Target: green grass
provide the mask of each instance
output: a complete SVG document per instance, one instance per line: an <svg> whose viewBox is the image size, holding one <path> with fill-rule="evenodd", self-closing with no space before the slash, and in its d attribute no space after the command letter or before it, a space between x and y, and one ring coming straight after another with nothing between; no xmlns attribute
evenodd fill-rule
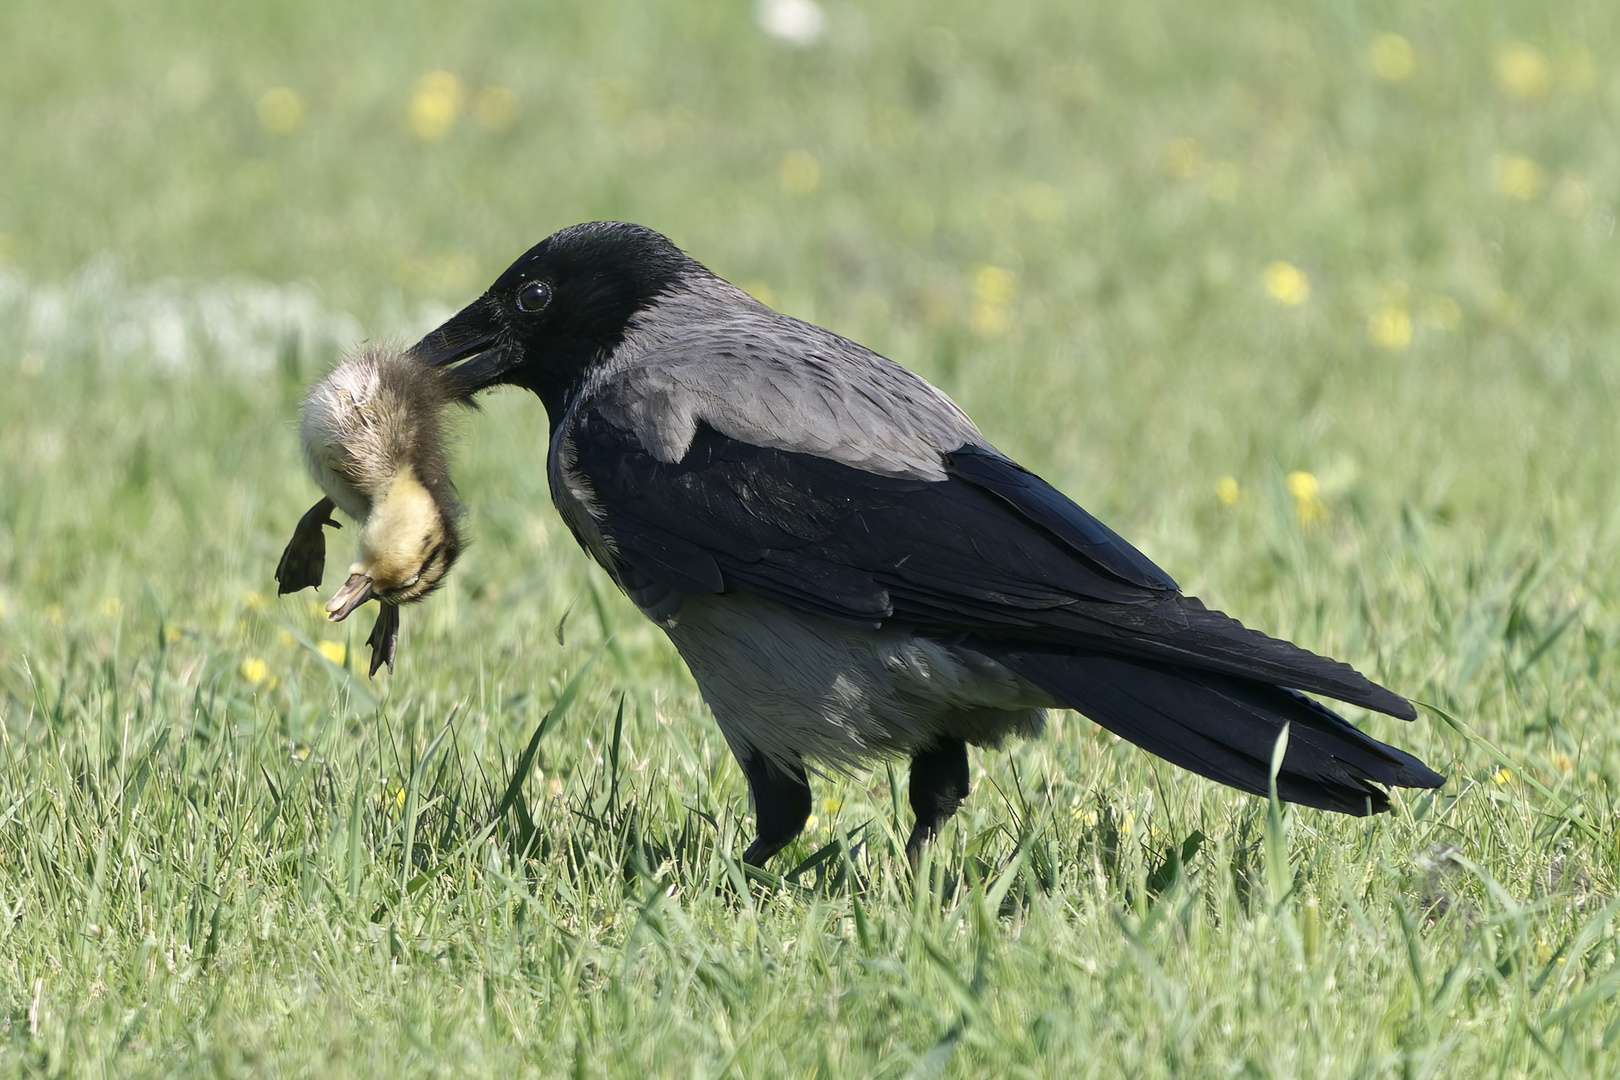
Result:
<svg viewBox="0 0 1620 1080"><path fill-rule="evenodd" d="M801 53L764 37L745 3L604 4L61 4L16 0L0 8L0 131L0 785L0 1075L476 1075L1600 1076L1619 1069L1620 555L1616 202L1617 18L1610 4L1128 5L831 5L827 40ZM1284 810L1183 774L1065 714L1044 739L974 756L976 791L915 882L904 869L904 769L818 781L814 825L775 865L785 881L747 885L734 859L752 831L744 783L670 646L590 567L548 505L543 410L513 394L462 420L456 470L475 540L446 590L407 614L397 675L357 677L370 617L331 627L305 595L276 599L269 579L281 546L315 493L299 467L293 424L299 390L354 339L419 333L555 227L602 216L658 226L727 278L890 354L946 387L1001 446L1081 500L1214 606L1348 661L1434 707L1413 724L1354 716L1446 772L1447 786L1369 822ZM416 80L437 68L458 76L466 101L444 139L424 142L406 122ZM1310 297L1292 307L1267 294L1265 270L1281 260L1306 274ZM301 122L274 135L256 109L273 86L298 94ZM1368 54L1384 32L1411 44L1407 77L1381 78ZM488 86L512 92L511 124L480 124L475 103ZM1319 480L1321 507L1289 495L1296 470Z"/></svg>

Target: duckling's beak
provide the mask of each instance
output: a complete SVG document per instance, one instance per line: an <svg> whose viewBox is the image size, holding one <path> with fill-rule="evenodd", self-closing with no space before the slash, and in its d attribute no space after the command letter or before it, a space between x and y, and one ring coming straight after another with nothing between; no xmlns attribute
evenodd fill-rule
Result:
<svg viewBox="0 0 1620 1080"><path fill-rule="evenodd" d="M357 572L351 574L345 583L328 602L325 607L331 621L341 621L374 596L373 581L369 575Z"/></svg>
<svg viewBox="0 0 1620 1080"><path fill-rule="evenodd" d="M412 346L410 354L419 361L435 368L460 363L448 376L453 386L467 396L496 383L520 361L522 352L509 340L503 340L504 322L499 304L493 296L487 293Z"/></svg>

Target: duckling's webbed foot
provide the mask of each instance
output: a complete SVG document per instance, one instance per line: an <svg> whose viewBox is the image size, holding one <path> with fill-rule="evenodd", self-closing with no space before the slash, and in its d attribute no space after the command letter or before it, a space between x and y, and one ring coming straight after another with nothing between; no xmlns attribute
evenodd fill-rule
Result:
<svg viewBox="0 0 1620 1080"><path fill-rule="evenodd" d="M279 594L287 594L311 587L319 588L323 576L326 548L323 529L327 526L341 529L341 524L331 517L336 505L330 498L323 498L301 517L275 571Z"/></svg>
<svg viewBox="0 0 1620 1080"><path fill-rule="evenodd" d="M399 606L379 600L379 614L367 642L372 649L368 675L373 678L385 662L391 674L394 673L399 626Z"/></svg>

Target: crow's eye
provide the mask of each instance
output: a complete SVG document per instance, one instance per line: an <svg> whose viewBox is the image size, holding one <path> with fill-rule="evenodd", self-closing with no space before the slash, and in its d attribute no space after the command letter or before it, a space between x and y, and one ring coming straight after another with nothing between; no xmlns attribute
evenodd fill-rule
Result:
<svg viewBox="0 0 1620 1080"><path fill-rule="evenodd" d="M540 311L549 303L552 296L551 286L542 281L534 280L525 283L517 290L516 302L519 309L527 313L535 313Z"/></svg>

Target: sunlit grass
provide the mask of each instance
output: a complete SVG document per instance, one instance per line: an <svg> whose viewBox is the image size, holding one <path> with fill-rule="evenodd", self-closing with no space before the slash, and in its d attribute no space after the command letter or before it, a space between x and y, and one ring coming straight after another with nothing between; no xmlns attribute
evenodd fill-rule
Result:
<svg viewBox="0 0 1620 1080"><path fill-rule="evenodd" d="M1619 1052L1617 619L1615 155L1599 133L1616 106L1610 8L1314 12L1284 6L883 6L623 5L312 6L65 8L25 0L0 8L0 33L27 43L0 72L8 152L0 232L0 1074L1205 1075L1612 1075ZM313 595L273 596L274 561L314 491L300 470L292 420L302 386L362 336L408 339L481 290L515 255L555 227L598 216L645 220L769 303L861 338L946 386L996 442L1085 503L1215 607L1344 659L1431 706L1416 724L1354 716L1446 772L1448 785L1369 822L1277 808L1177 772L1067 714L1041 740L974 756L975 793L914 881L896 851L908 828L903 768L816 781L816 818L759 883L734 862L752 829L744 784L676 655L586 561L547 503L543 410L512 393L460 418L455 470L474 541L445 590L405 613L397 675L364 678L369 613L331 625ZM340 532L328 562L335 581L354 537Z"/></svg>

